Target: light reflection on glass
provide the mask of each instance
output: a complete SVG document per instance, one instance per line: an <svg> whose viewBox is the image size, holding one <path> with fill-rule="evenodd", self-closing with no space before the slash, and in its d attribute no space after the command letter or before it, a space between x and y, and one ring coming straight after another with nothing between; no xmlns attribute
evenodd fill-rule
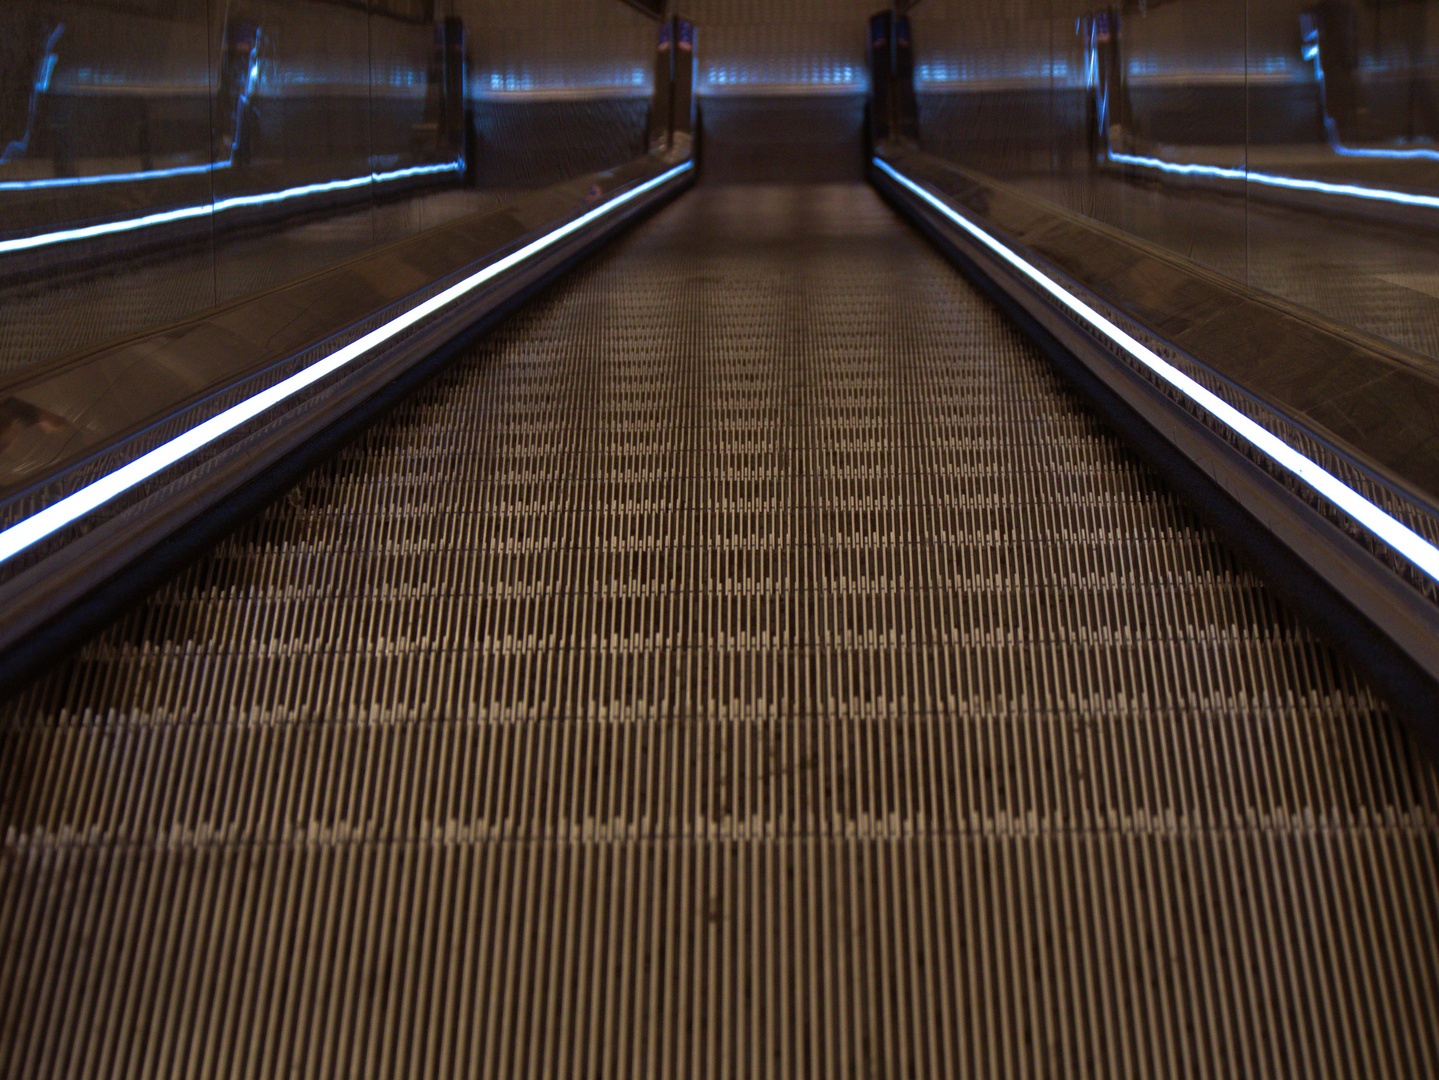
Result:
<svg viewBox="0 0 1439 1080"><path fill-rule="evenodd" d="M622 164L644 146L653 81L654 21L616 0L448 0L440 4L335 2L331 0L188 0L51 3L46 0L5 0L7 59L0 75L0 377L264 290L469 214L498 212L519 193Z"/></svg>
<svg viewBox="0 0 1439 1080"><path fill-rule="evenodd" d="M48 91L58 59L56 46L65 30L65 25L62 21L54 29L46 40L43 53L29 93L26 127L21 138L10 142L0 154L0 164L8 163L27 152L33 134L36 116L41 98Z"/></svg>
<svg viewBox="0 0 1439 1080"><path fill-rule="evenodd" d="M45 233L0 241L0 254L12 253L66 242L149 228L235 209L275 204L305 197L354 189L370 184L384 184L404 179L448 173L464 173L464 158L450 163L414 166L359 177L302 185L281 190L229 197L203 204L154 213L135 218Z"/></svg>
<svg viewBox="0 0 1439 1080"><path fill-rule="evenodd" d="M1248 285L1304 305L1323 315L1439 360L1439 278L1432 255L1439 221L1439 0L1266 0L1176 0L1142 5L1121 0L1059 0L1021 6L1002 0L927 0L912 13L921 148L1147 241Z"/></svg>

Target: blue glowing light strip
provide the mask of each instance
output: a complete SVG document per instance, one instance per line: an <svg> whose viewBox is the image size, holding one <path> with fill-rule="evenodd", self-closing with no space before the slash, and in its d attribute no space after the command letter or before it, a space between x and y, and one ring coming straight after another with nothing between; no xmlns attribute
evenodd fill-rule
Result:
<svg viewBox="0 0 1439 1080"><path fill-rule="evenodd" d="M1337 143L1331 144L1331 149L1337 154L1344 157L1407 160L1439 160L1439 151L1420 148L1409 149L1353 148Z"/></svg>
<svg viewBox="0 0 1439 1080"><path fill-rule="evenodd" d="M220 162L213 164L202 164L142 171L69 177L55 177L26 181L0 181L0 192L54 189L112 183L133 182L180 176L208 174L212 171L231 167L229 162Z"/></svg>
<svg viewBox="0 0 1439 1080"><path fill-rule="evenodd" d="M236 208L264 205L315 194L339 191L416 176L463 171L463 162L450 162L445 164L417 166L357 177L305 185L278 191L231 197L208 203L158 212L139 217L0 241L0 255L61 243L121 233L188 219L198 218Z"/></svg>
<svg viewBox="0 0 1439 1080"><path fill-rule="evenodd" d="M693 167L688 161L613 198L459 282L301 371L220 413L0 533L0 562L12 557L323 378L382 345L407 328L437 312L474 289Z"/></svg>
<svg viewBox="0 0 1439 1080"><path fill-rule="evenodd" d="M1439 549L1323 468L1192 379L1003 244L927 190L876 157L874 164L962 229L1076 315L1098 329L1152 372L1195 402L1261 452L1370 530L1374 535L1432 577L1439 581Z"/></svg>
<svg viewBox="0 0 1439 1080"><path fill-rule="evenodd" d="M1108 156L1113 162L1155 169L1172 174L1207 176L1235 180L1243 180L1275 187L1324 193L1435 209L1439 209L1439 196L1420 195L1362 186L1296 178L1225 167L1165 162L1159 159L1110 151Z"/></svg>

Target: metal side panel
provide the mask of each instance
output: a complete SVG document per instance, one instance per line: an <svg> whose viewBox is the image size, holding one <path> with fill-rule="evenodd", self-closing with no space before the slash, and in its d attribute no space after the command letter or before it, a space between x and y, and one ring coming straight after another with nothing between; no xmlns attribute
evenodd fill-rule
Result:
<svg viewBox="0 0 1439 1080"><path fill-rule="evenodd" d="M864 185L782 186L699 187L506 323L352 445L131 614L1 707L0 1075L642 1077L1429 1076L1439 1067L1439 773L1348 666L1315 638L1083 404L1032 345Z"/></svg>
<svg viewBox="0 0 1439 1080"><path fill-rule="evenodd" d="M315 342L322 321L303 304L275 295L220 313L217 323L254 307L246 336L200 326L170 330L97 354L51 376L52 380L107 386L117 370L133 383L131 395L145 401L150 386L133 374L146 363L187 372L187 379L155 380L155 385L178 396L149 406L126 402L127 411L160 408L159 416L117 419L96 453L43 470L34 485L0 509L0 650L14 646L186 523L215 506L487 314L494 312L611 232L693 182L693 163L655 160L609 174L610 199L582 201L577 214L574 198L547 192L527 208L530 215L555 213L539 230L518 211L504 216L514 237L495 251L454 242L444 227L414 242L422 258L427 237L438 252L424 269L385 255L332 272L344 284L371 275L384 284L359 292L359 307L338 305L352 323ZM366 304L397 289L403 297L372 310ZM293 285L310 296L325 278ZM488 219L471 230L494 242ZM228 367L215 359L219 343L229 347ZM255 352L277 347L267 336L284 343L279 357ZM74 386L56 392L84 398Z"/></svg>
<svg viewBox="0 0 1439 1080"><path fill-rule="evenodd" d="M1124 311L1080 285L990 223L904 174L882 157L875 160L874 181L947 248L959 254L1080 362L1117 403L1193 465L1193 478L1248 515L1240 532L1264 532L1279 543L1270 550L1286 565L1275 572L1309 580L1299 588L1327 594L1313 600L1315 614L1332 623L1332 634L1345 638L1400 711L1439 748L1439 550L1434 545L1439 523L1425 494L1285 407L1250 395L1242 384L1227 380ZM1194 307L1193 293L1209 284L1175 275L1168 283ZM1316 354L1308 363L1322 361L1323 332L1311 330ZM1261 542L1241 535L1236 538L1257 553ZM1241 320L1248 309L1236 301L1230 315Z"/></svg>

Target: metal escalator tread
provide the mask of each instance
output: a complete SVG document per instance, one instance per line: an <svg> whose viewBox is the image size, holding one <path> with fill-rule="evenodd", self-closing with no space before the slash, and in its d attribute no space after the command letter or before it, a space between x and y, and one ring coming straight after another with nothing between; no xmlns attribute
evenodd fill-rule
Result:
<svg viewBox="0 0 1439 1080"><path fill-rule="evenodd" d="M1439 786L1434 768L1338 657L1316 641L1079 402L1024 340L864 187L700 187L526 309L283 500L3 708L0 785L6 827L0 914L0 1075L789 1076L1439 1075Z"/></svg>

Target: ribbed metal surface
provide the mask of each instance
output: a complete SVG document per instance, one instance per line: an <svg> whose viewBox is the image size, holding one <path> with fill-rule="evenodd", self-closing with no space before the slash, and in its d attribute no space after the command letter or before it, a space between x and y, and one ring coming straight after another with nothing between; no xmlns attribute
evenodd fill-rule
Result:
<svg viewBox="0 0 1439 1080"><path fill-rule="evenodd" d="M528 310L258 520L5 708L3 733L4 888L0 906L0 1075L976 1076L1434 1075L1439 994L1439 778L1342 663L1318 643L1074 400L1036 354L865 188L702 187Z"/></svg>

